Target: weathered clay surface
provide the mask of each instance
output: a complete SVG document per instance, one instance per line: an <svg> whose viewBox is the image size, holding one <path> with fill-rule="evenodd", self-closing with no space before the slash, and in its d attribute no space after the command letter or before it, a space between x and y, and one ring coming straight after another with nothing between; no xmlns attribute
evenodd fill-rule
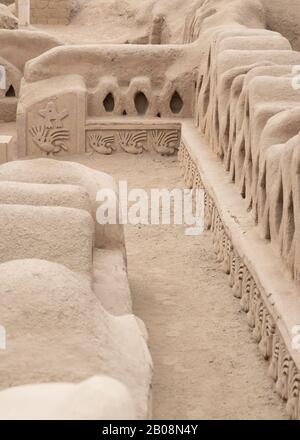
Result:
<svg viewBox="0 0 300 440"><path fill-rule="evenodd" d="M198 43L204 55L199 67L195 101L195 123L216 155L222 160L244 202L246 217L249 221L246 209L252 213L252 219L245 229L246 234L251 234L251 228L258 225L266 247L271 243L274 265L277 258L285 263L281 276L285 280L286 270L295 283L299 284L299 221L299 87L295 87L294 66L299 65L299 52L293 49L299 48L299 31L293 13L298 17L300 12L298 2L289 2L290 8L281 2L253 1L210 1L195 4L194 11L187 17L184 41ZM288 356L292 351L290 346L292 325L287 325L293 313L298 314L298 300L294 297L294 303L287 305L287 299L267 300L261 302L259 290L251 278L255 269L255 257L249 260L254 266L252 270L245 263L247 251L240 262L241 250L235 233L229 228L232 237L228 236L226 216L220 207L222 201L218 199L218 182L215 183L216 190L201 180L207 171L197 172L203 167L192 143L183 142L179 157L183 164L186 182L191 187L204 185L206 192L206 223L215 235L218 257L227 273L244 310L248 313L249 323L253 327L255 336L267 358L272 354L264 352L268 346L263 326L269 335L272 325L266 317L263 302L268 308L279 307L276 313L287 312L283 319L287 328L273 340L273 358L270 369L272 377L277 381L276 389L288 403L287 410L290 416L297 419L299 415L299 390L294 388L299 374L298 356ZM240 225L244 221L243 216L234 216L234 206L231 207L232 215ZM287 292L291 288L287 286L281 288ZM288 40L274 31L280 31ZM253 317L254 307L258 317ZM259 279L265 279L262 272Z"/></svg>
<svg viewBox="0 0 300 440"><path fill-rule="evenodd" d="M0 352L3 370L0 374L0 388L39 383L42 385L5 391L0 397L0 418L10 418L33 419L35 413L38 418L55 419L58 415L62 419L148 418L151 413L151 393L150 388L152 372L151 358L147 346L147 332L142 322L132 314L131 296L127 277L123 230L121 225L100 225L95 221L97 208L96 193L102 188L115 189L115 183L110 176L72 162L63 162L47 159L15 161L2 165L0 169L0 226L2 238L0 248L0 273L3 277L0 300L1 329L5 328L7 349ZM93 379L76 386L71 384L102 374L115 378L122 383L115 383L110 379ZM40 413L36 409L48 388L52 398ZM24 412L16 402L27 398L31 401ZM11 292L19 298L13 311L8 305L12 301ZM19 324L18 330L14 325L15 318ZM97 389L104 392L97 397ZM48 386L43 382L55 382ZM116 397L119 403L114 405Z"/></svg>
<svg viewBox="0 0 300 440"><path fill-rule="evenodd" d="M203 140L189 123L185 123L183 129L183 137L179 154L179 158L186 184L191 188L203 188L205 192L205 226L213 235L215 253L223 271L228 275L229 284L232 288L235 297L240 300L241 310L247 313L247 320L255 342L259 343L259 349L262 355L269 363L269 374L276 384L276 391L287 403L286 411L289 417L297 420L299 416L299 353L292 348L293 330L299 318L299 292L292 280L286 278L284 269L280 258L274 254L273 249L261 240L257 229L249 214L245 214L245 201L239 198L237 192L232 191L232 186L222 171L221 165L214 160ZM290 241L290 251L293 246Z"/></svg>
<svg viewBox="0 0 300 440"><path fill-rule="evenodd" d="M51 207L39 206L39 207L19 205L1 205L0 226L2 231L0 249L0 262L21 259L39 258L63 264L71 270L80 272L86 275L90 274L92 270L92 257L91 250L93 246L94 230L94 223L90 214L84 211L71 208Z"/></svg>
<svg viewBox="0 0 300 440"><path fill-rule="evenodd" d="M151 361L144 338L133 315L128 315L116 318L106 312L90 287L90 282L62 265L47 261L30 259L8 262L0 265L1 291L0 299L1 321L6 330L7 338L7 349L0 352L0 385L2 389L8 386L16 386L24 384L50 382L78 382L95 375L103 374L113 377L128 386L133 398L138 417L143 418L148 416L149 389L151 377Z"/></svg>
<svg viewBox="0 0 300 440"><path fill-rule="evenodd" d="M18 22L17 18L13 15L8 7L2 4L0 4L0 29L16 29L18 26Z"/></svg>
<svg viewBox="0 0 300 440"><path fill-rule="evenodd" d="M4 89L0 89L0 121L10 122L16 119L17 100L19 93L21 79L23 75L24 67L27 61L54 47L61 44L59 40L42 32L35 32L27 30L3 30L0 25L0 65L4 67L6 71L6 85ZM6 111L9 105L10 111ZM1 24L1 14L0 16L0 22Z"/></svg>
<svg viewBox="0 0 300 440"><path fill-rule="evenodd" d="M91 208L89 194L83 187L73 185L59 184L56 185L52 184L25 183L12 181L10 182L4 182L0 181L0 204L8 204L27 205L40 206L56 206L81 209L91 213Z"/></svg>
<svg viewBox="0 0 300 440"><path fill-rule="evenodd" d="M6 390L0 392L0 420L121 420L132 420L136 419L136 412L132 398L127 388L120 382L107 376L96 376L78 384L64 383L36 384L17 387ZM45 396L47 396L47 402L45 402Z"/></svg>
<svg viewBox="0 0 300 440"><path fill-rule="evenodd" d="M65 162L48 159L37 159L39 160L15 161L3 165L0 169L0 181L6 181L43 184L73 185L82 187L89 195L92 213L94 220L96 220L96 215L97 209L100 203L96 201L97 191L101 189L115 189L115 184L113 178L104 173L90 169L79 164L70 162ZM124 251L124 237L123 228L120 224L114 225L101 225L95 221L95 246L101 248L118 248Z"/></svg>
<svg viewBox="0 0 300 440"><path fill-rule="evenodd" d="M110 249L101 250L95 249L93 257L93 290L103 306L110 314L117 316L124 315L132 312L132 303L130 289L127 277L127 269L122 252L118 250L108 250Z"/></svg>
<svg viewBox="0 0 300 440"><path fill-rule="evenodd" d="M141 13L134 1L118 6L114 12L140 24L140 31L117 39L136 44L61 44L59 40L36 31L0 30L0 63L6 70L7 82L0 92L0 121L12 121L17 107L17 140L15 152L18 158L88 153L92 157L103 154L155 152L165 156L179 153L187 186L205 188L205 225L213 232L217 256L247 316L250 327L264 357L270 361L270 372L280 396L287 401L287 412L293 419L299 419L299 358L291 349L292 326L297 324L299 298L296 290L300 283L299 158L300 88L295 86L295 66L300 66L300 5L293 0L284 4L278 0L198 0L182 6L184 27L180 44L172 44L179 25L172 26L170 2L166 0L164 9L150 0ZM24 314L25 327L29 325L18 297L27 297L26 285L38 290L33 265L41 279L46 280L51 271L58 271L59 291L74 277L81 277L78 286L83 298L77 301L76 290L71 297L77 305L70 311L63 302L65 290L52 308L53 290L47 288L41 306L35 313L43 316L48 333L39 335L44 345L52 334L50 344L58 338L42 310L49 310L57 320L59 307L66 313L70 341L84 347L88 356L87 375L79 369L70 372L72 381L81 381L90 376L108 373L128 386L137 406L139 418L148 414L150 363L143 345L147 336L143 324L130 315L132 307L126 271L123 228L119 225L100 226L96 223L97 190L103 188L115 189L114 180L107 176L73 163L43 159L12 162L0 167L0 226L3 238L0 248L0 278L3 267L11 274L19 264L20 289L15 287L13 300L19 307L12 311L4 286L3 309L9 326L14 313ZM58 350L65 350L75 364L83 361L82 353L69 352L61 341L58 349L45 354L35 339L37 378L25 371L20 378L14 368L10 369L13 386L35 381L66 381L63 359ZM70 17L70 2L32 3L32 20L49 25L66 22ZM213 159L224 162L224 176L220 177L219 163L214 170L203 150L202 137L212 150ZM81 309L91 319L87 326L78 330L76 320ZM88 1L73 10L77 23L85 16ZM235 193L238 215L234 215L236 206L219 198ZM3 141L1 163L13 159ZM228 193L219 186L224 177L232 184ZM186 129L187 119L193 119L198 131ZM5 353L4 369L15 362ZM17 281L3 274L3 286ZM29 360L18 339L21 359ZM20 319L19 327L14 329L17 335L25 333ZM127 348L125 341L131 331L134 335ZM39 323L27 336L34 339ZM92 296L93 313L85 301ZM137 359L131 359L135 343L137 347ZM26 307L33 308L32 297L26 301ZM111 343L112 353L108 353L107 342ZM99 320L92 319L97 308ZM251 250L251 238L257 254ZM60 360L53 366L54 355ZM131 329L127 335L122 325ZM106 360L99 368L99 358ZM185 134L181 140L181 123ZM207 161L207 170L200 160ZM265 260L259 265L259 255ZM279 267L276 273L269 268Z"/></svg>
<svg viewBox="0 0 300 440"><path fill-rule="evenodd" d="M296 233L295 222L294 198L289 181L293 176L282 179L283 168L280 172L279 148L271 145L282 144L281 150L288 156L288 146L285 151L284 145L289 139L297 134L298 119L296 115L300 98L299 91L292 87L292 67L299 64L299 52L293 51L287 40L276 33L262 29L252 29L248 19L256 21L258 27L265 27L269 20L269 9L276 15L276 8L265 7L264 2L253 1L245 2L232 1L229 6L235 14L235 28L226 24L230 14L221 22L221 13L225 7L225 3L210 1L203 5L195 12L194 19L190 17L187 25L195 20L193 33L185 37L187 41L195 40L195 35L199 36L206 60L200 63L195 110L195 120L215 153L224 161L226 170L230 172L231 178L252 211L255 221L263 225L264 237L276 245L293 276L300 270L295 267L294 237ZM274 198L272 214L269 210L269 201L265 206L266 198ZM273 29L279 30L275 25Z"/></svg>

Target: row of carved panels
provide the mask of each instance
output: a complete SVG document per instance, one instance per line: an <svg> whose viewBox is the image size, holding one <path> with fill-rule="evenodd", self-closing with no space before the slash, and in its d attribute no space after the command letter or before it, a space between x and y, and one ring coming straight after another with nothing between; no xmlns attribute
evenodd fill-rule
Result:
<svg viewBox="0 0 300 440"><path fill-rule="evenodd" d="M180 142L180 130L174 129L95 129L95 130L86 130L86 151L101 154L109 155L117 151L124 151L131 154L140 154L146 151L156 152L162 155L172 155L176 153L179 148Z"/></svg>
<svg viewBox="0 0 300 440"><path fill-rule="evenodd" d="M140 154L146 151L153 151L163 155L174 155L179 148L181 133L180 128L178 124L159 126L158 124L150 125L139 124L132 126L123 124L101 125L98 124L94 125L85 125L85 151L108 155L118 150L133 154ZM75 141L76 135L76 124L74 124L74 118L69 118L70 110L58 105L58 101L52 100L35 112L32 121L34 123L29 122L28 133L29 154L36 155L39 150L42 155L55 155L75 152L78 148Z"/></svg>

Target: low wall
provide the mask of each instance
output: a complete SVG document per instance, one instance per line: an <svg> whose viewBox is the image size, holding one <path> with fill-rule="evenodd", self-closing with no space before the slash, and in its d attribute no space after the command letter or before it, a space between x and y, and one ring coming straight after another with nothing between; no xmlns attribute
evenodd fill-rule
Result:
<svg viewBox="0 0 300 440"><path fill-rule="evenodd" d="M185 122L182 128L182 139L179 154L179 159L185 182L189 188L201 188L205 195L205 226L213 235L213 244L217 260L220 264L222 269L228 276L228 281L233 290L234 297L240 301L240 309L247 314L247 321L254 341L258 344L261 355L269 364L268 374L274 380L276 391L287 404L286 410L289 417L298 420L300 416L300 384L299 380L300 362L299 350L295 349L300 312L299 303L299 291L292 281L287 279L280 260L274 253L273 249L262 241L250 215L246 213L245 201L239 197L233 186L223 172L221 163L215 160L207 144L190 122Z"/></svg>
<svg viewBox="0 0 300 440"><path fill-rule="evenodd" d="M58 76L75 75L81 76L87 88L88 94L88 116L118 116L124 114L131 116L139 114L146 116L157 116L159 112L161 117L191 117L193 109L193 99L195 91L196 70L201 56L193 48L182 45L168 45L164 46L156 45L82 45L78 46L65 46L49 51L27 63L24 76L27 83L31 84ZM104 99L110 95L114 99L105 107ZM140 95L136 105L132 102L136 94Z"/></svg>
<svg viewBox="0 0 300 440"><path fill-rule="evenodd" d="M169 123L163 128L163 121L167 119L174 120L193 117L193 113L196 79L196 67L199 63L199 56L193 47L189 48L183 45L150 46L126 45L85 45L83 46L64 46L55 48L27 63L17 112L18 130L18 142L20 157L39 154L46 147L45 154L74 153L89 151L91 146L98 153L110 154L118 147L130 153L137 154L149 149L164 154L174 154L177 150L180 137L177 130ZM58 149L40 145L38 139L42 128L55 130L55 135L68 135L70 148L62 146ZM112 126L103 128L106 119L115 125L115 117L124 129L117 129ZM44 115L52 113L53 120L59 116L58 126L51 125ZM155 118L156 122L150 123L151 127L143 127L143 121ZM126 124L131 124L130 118L136 118L131 130L126 129Z"/></svg>
<svg viewBox="0 0 300 440"><path fill-rule="evenodd" d="M34 408L34 397L28 388L27 407L16 406L19 400L17 395L4 406L2 390L26 384L61 383L77 383L98 375L110 376L122 383L131 395L133 412L132 418L145 419L151 415L151 391L152 363L146 340L147 334L145 327L132 313L130 291L127 276L125 259L123 225L101 225L95 220L99 204L96 200L96 193L102 189L115 189L115 182L111 176L76 163L44 159L23 161L14 161L0 165L0 228L2 240L0 246L0 281L3 289L0 300L0 329L6 349L0 350L0 408L10 406L10 417L24 420L30 418L30 412L39 418L39 411ZM88 404L87 409L81 416L74 414L72 418L102 419L101 414L94 416ZM52 411L58 407L48 405L43 405L43 418L56 418ZM103 403L98 406L98 411L105 410L111 406L108 394L104 392ZM40 393L44 402L49 393L48 388ZM119 390L113 398L117 402L123 399ZM120 414L120 420L128 414L124 407ZM51 397L59 400L59 393L55 392ZM56 416L70 418L66 415L57 414Z"/></svg>

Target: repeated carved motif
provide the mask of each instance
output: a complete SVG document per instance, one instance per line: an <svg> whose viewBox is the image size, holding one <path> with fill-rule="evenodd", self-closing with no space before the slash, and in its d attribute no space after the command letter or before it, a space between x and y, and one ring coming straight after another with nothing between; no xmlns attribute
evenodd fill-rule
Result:
<svg viewBox="0 0 300 440"><path fill-rule="evenodd" d="M277 381L278 375L278 363L280 351L280 337L276 329L273 340L272 352L271 361L269 367L269 374L271 378L275 381Z"/></svg>
<svg viewBox="0 0 300 440"><path fill-rule="evenodd" d="M69 138L69 131L65 129L55 129L47 128L44 126L33 126L29 131L35 144L41 151L43 153L47 155L53 155L58 153L63 150L64 151L68 151L68 148L65 143Z"/></svg>
<svg viewBox="0 0 300 440"><path fill-rule="evenodd" d="M179 136L178 131L156 130L150 130L150 142L152 143L153 147L159 154L166 155L172 155L178 150L178 146Z"/></svg>
<svg viewBox="0 0 300 440"><path fill-rule="evenodd" d="M231 241L226 233L221 218L212 198L205 189L205 226L213 233L213 241L218 261L222 264L229 276L229 284L233 288L234 296L240 299L241 309L247 313L247 320L252 332L254 340L258 343L259 350L262 355L269 363L269 374L274 381L276 390L283 400L287 402L286 410L290 418L296 420L300 420L300 372L288 349L265 300L262 295L250 271L240 256L234 248ZM188 150L182 140L178 155L181 169L187 185L191 182L191 172L199 173L196 165L190 157Z"/></svg>
<svg viewBox="0 0 300 440"><path fill-rule="evenodd" d="M260 295L259 291L256 285L257 284L255 284L250 287L250 283L249 285L250 289L249 288L248 304L247 321L250 327L250 328L254 329L256 324L257 314L257 308L259 307Z"/></svg>
<svg viewBox="0 0 300 440"><path fill-rule="evenodd" d="M117 141L121 148L123 150L128 153L135 154L139 154L143 153L143 151L148 149L147 146L147 133L144 129L143 131L120 131L117 136Z"/></svg>
<svg viewBox="0 0 300 440"><path fill-rule="evenodd" d="M256 305L255 314L255 322L253 331L253 335L255 342L260 343L262 336L263 323L265 318L266 313L267 313L262 300L260 297L260 294L258 294Z"/></svg>
<svg viewBox="0 0 300 440"><path fill-rule="evenodd" d="M157 129L153 130L141 129L130 130L126 129L95 129L93 130L87 130L86 136L87 150L91 150L94 153L104 154L108 155L113 153L114 151L119 150L132 154L140 154L146 151L154 151L162 155L172 155L176 153L179 147L180 134L179 130L171 129Z"/></svg>
<svg viewBox="0 0 300 440"><path fill-rule="evenodd" d="M276 329L276 326L274 321L271 315L266 311L265 316L262 327L262 336L261 340L259 344L259 349L261 353L266 360L270 359L272 355L272 352L273 340Z"/></svg>
<svg viewBox="0 0 300 440"><path fill-rule="evenodd" d="M242 295L242 284L245 267L241 260L239 256L236 256L236 269L234 275L234 280L233 284L234 296L239 299L241 299Z"/></svg>
<svg viewBox="0 0 300 440"><path fill-rule="evenodd" d="M288 414L290 418L295 420L299 420L300 416L300 406L299 402L300 394L300 374L294 362L291 362L289 375L288 394L288 400L286 409Z"/></svg>
<svg viewBox="0 0 300 440"><path fill-rule="evenodd" d="M63 151L67 152L69 147L65 144L70 139L70 134L69 130L63 127L63 121L68 115L67 110L59 111L58 112L56 102L50 101L44 109L39 110L38 114L44 119L44 123L36 126L32 126L29 130L29 132L35 145L41 150L42 154L49 155L54 155Z"/></svg>
<svg viewBox="0 0 300 440"><path fill-rule="evenodd" d="M92 151L98 153L106 155L110 155L116 149L114 136L112 135L92 134L88 135L88 144Z"/></svg>
<svg viewBox="0 0 300 440"><path fill-rule="evenodd" d="M233 287L235 282L237 266L238 258L234 251L231 260L231 265L229 277L229 285L232 289Z"/></svg>
<svg viewBox="0 0 300 440"><path fill-rule="evenodd" d="M280 397L286 401L288 400L288 385L289 371L291 362L291 358L289 355L283 342L281 340L278 362L278 376L276 384L276 390L280 396Z"/></svg>

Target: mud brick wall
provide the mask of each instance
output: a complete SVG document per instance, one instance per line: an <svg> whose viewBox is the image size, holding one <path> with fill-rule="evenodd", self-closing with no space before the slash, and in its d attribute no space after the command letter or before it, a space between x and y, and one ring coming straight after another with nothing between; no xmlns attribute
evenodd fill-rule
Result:
<svg viewBox="0 0 300 440"><path fill-rule="evenodd" d="M30 19L32 24L67 24L70 22L71 8L71 0L30 0L30 6L31 10ZM16 6L19 2L16 0Z"/></svg>
<svg viewBox="0 0 300 440"><path fill-rule="evenodd" d="M266 8L267 16L267 28L281 33L284 36L289 39L292 45L293 49L300 50L300 33L299 29L300 17L300 0L263 0L262 2Z"/></svg>

